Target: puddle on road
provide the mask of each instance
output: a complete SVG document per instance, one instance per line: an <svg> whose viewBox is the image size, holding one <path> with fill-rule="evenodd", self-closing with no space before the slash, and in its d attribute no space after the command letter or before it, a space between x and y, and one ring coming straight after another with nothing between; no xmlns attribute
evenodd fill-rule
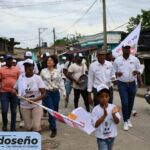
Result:
<svg viewBox="0 0 150 150"><path fill-rule="evenodd" d="M46 150L55 149L59 149L60 142L54 139L55 140L48 139L46 141L45 139L42 143L42 150Z"/></svg>

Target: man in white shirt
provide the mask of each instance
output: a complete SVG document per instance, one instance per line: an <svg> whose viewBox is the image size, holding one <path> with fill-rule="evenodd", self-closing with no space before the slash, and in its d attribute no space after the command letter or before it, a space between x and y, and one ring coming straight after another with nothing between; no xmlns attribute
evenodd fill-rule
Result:
<svg viewBox="0 0 150 150"><path fill-rule="evenodd" d="M82 95L86 109L89 113L89 110L90 112L89 105L87 97L87 89L82 89L80 80L79 80L81 76L82 75L86 74L87 68L88 67L84 64L82 64L83 55L80 53L75 57L76 59L75 63L71 64L69 68L68 69L68 75L69 77L72 81L72 86L74 90L74 107L76 108L78 107L78 103L79 101L80 95Z"/></svg>
<svg viewBox="0 0 150 150"><path fill-rule="evenodd" d="M0 56L0 68L6 65L6 62L4 61L4 57L2 56Z"/></svg>
<svg viewBox="0 0 150 150"><path fill-rule="evenodd" d="M32 52L30 51L26 51L24 55L24 59L23 61L19 61L16 66L20 71L21 74L25 72L24 67L23 63L24 65L24 60L29 59L32 59ZM39 71L36 63L34 63L34 73L37 74L39 73Z"/></svg>
<svg viewBox="0 0 150 150"><path fill-rule="evenodd" d="M132 55L130 55L130 50L131 46L127 44L122 47L123 55L116 58L113 65L115 74L116 74L117 80L118 80L117 83L120 96L122 105L122 111L124 123L123 129L127 131L132 125L130 119L131 114L134 102L134 100L136 92L136 81L137 75L141 74L142 72L142 70L138 58Z"/></svg>
<svg viewBox="0 0 150 150"><path fill-rule="evenodd" d="M88 100L90 104L93 104L93 101L94 101L94 105L95 107L98 103L97 96L96 97L97 92L96 88L101 84L106 84L109 88L111 95L109 103L112 103L113 101L113 95L112 80L115 80L115 75L113 71L113 67L112 63L106 60L105 59L106 55L106 51L102 50L97 50L97 60L91 64L89 68L88 79ZM92 91L94 95L94 99L92 100Z"/></svg>
<svg viewBox="0 0 150 150"><path fill-rule="evenodd" d="M69 98L69 96L71 92L71 82L69 78L68 77L68 69L71 64L71 60L70 62L67 57L64 56L62 57L63 63L61 66L61 73L62 77L64 80L66 92L65 104L65 108L69 107L68 106Z"/></svg>

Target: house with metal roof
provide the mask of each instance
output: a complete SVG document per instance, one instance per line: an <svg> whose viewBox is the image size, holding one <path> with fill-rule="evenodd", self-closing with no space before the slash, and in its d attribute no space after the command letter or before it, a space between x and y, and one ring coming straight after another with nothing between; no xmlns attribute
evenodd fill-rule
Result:
<svg viewBox="0 0 150 150"><path fill-rule="evenodd" d="M81 46L81 47L86 48L93 47L93 46L98 48L102 48L104 43L103 35L103 31L102 33L100 33L92 35L83 36L79 39L78 39ZM124 32L120 31L108 31L107 34L107 39L108 51L110 51L118 45L121 39L122 33Z"/></svg>

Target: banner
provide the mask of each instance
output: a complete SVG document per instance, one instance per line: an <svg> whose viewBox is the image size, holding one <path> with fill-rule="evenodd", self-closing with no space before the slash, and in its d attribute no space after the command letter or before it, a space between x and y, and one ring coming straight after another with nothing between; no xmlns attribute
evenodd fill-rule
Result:
<svg viewBox="0 0 150 150"><path fill-rule="evenodd" d="M0 132L0 150L40 150L42 149L41 142L41 135L39 133L35 132Z"/></svg>
<svg viewBox="0 0 150 150"><path fill-rule="evenodd" d="M73 110L71 114L68 115L70 116L66 116L60 113L46 107L42 105L28 99L18 95L19 98L29 102L37 105L48 111L50 114L58 120L74 128L77 128L81 130L90 135L91 133L95 131L95 129L92 125L91 120L91 114L86 111L82 107L76 108L78 109Z"/></svg>
<svg viewBox="0 0 150 150"><path fill-rule="evenodd" d="M61 114L58 112L52 110L48 108L46 108L47 111L58 120L64 123L65 123L70 126L74 128L77 128L81 130L90 135L91 133L95 131L95 129L92 125L91 120L91 114L86 111L86 110L81 107L78 108L72 111L70 115L68 116L64 116L66 115Z"/></svg>
<svg viewBox="0 0 150 150"><path fill-rule="evenodd" d="M121 55L122 55L122 46L125 45L129 44L131 47L131 54L135 55L137 51L137 47L140 34L141 28L141 21L138 26L123 40L117 47L112 50L112 53L115 58Z"/></svg>

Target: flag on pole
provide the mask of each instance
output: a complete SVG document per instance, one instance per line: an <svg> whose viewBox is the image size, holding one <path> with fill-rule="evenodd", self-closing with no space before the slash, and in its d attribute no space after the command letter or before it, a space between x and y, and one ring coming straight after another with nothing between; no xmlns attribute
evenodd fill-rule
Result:
<svg viewBox="0 0 150 150"><path fill-rule="evenodd" d="M89 135L93 132L95 131L95 129L92 125L91 119L92 121L91 114L86 111L86 110L81 107L78 108L72 111L72 113L68 116L66 116L58 112L52 110L48 108L45 109L54 117L58 120L74 128L77 128L83 131Z"/></svg>
<svg viewBox="0 0 150 150"><path fill-rule="evenodd" d="M131 54L135 55L137 51L137 47L140 34L141 28L141 21L138 26L123 40L117 47L112 50L112 53L115 58L121 55L122 55L122 46L125 45L130 45L131 47Z"/></svg>
<svg viewBox="0 0 150 150"><path fill-rule="evenodd" d="M50 114L58 120L74 128L77 128L86 133L90 135L91 133L95 131L95 129L92 125L91 120L91 114L90 114L87 112L81 107L78 108L72 111L72 113L68 116L66 116L60 113L46 107L40 104L30 100L24 97L18 95L19 98L29 102L37 105L48 111Z"/></svg>

